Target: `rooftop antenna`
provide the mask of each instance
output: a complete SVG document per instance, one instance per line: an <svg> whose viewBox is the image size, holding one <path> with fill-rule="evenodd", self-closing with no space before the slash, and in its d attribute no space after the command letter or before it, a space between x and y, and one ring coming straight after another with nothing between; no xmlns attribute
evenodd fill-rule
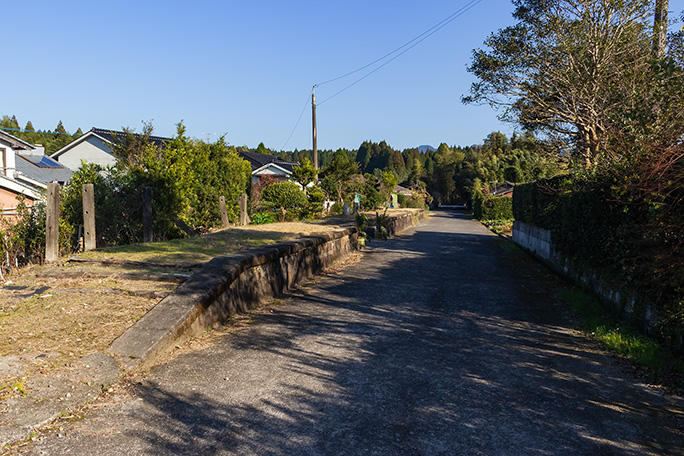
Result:
<svg viewBox="0 0 684 456"><path fill-rule="evenodd" d="M202 135L206 135L206 142L209 143L210 141L210 136L212 135L214 136L218 133L213 132L211 133L201 133Z"/></svg>

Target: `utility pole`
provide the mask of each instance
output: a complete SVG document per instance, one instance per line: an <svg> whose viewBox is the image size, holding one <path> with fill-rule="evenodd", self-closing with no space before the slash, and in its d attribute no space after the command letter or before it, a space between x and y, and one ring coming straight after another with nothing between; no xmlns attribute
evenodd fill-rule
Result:
<svg viewBox="0 0 684 456"><path fill-rule="evenodd" d="M665 53L668 16L669 0L656 0L655 7L653 38L653 50L656 58L663 58Z"/></svg>
<svg viewBox="0 0 684 456"><path fill-rule="evenodd" d="M316 109L315 85L312 90L312 116L313 150L313 160L314 167L317 171L319 167L318 164L317 141ZM318 179L316 173L316 182Z"/></svg>

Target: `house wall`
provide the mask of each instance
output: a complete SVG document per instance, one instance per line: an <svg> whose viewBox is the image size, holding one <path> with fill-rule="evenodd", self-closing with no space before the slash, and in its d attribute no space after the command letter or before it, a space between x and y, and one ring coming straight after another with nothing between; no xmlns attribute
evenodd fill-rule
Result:
<svg viewBox="0 0 684 456"><path fill-rule="evenodd" d="M0 140L0 166L4 166L5 168L1 173L5 176L11 178L13 177L13 174L16 168L16 162L15 151L11 148L9 144L4 142ZM3 157L4 159L4 165L3 162Z"/></svg>
<svg viewBox="0 0 684 456"><path fill-rule="evenodd" d="M275 178L280 182L284 182L289 180L289 176L283 175L283 170L276 167L272 167L268 167L262 168L252 173L252 183L258 183L261 176L267 175L271 176Z"/></svg>
<svg viewBox="0 0 684 456"><path fill-rule="evenodd" d="M63 153L59 157L55 157L61 164L73 170L80 168L82 159L88 163L92 163L104 166L111 166L115 164L115 158L111 153L111 149L108 143L97 137L91 136Z"/></svg>
<svg viewBox="0 0 684 456"><path fill-rule="evenodd" d="M8 189L0 187L0 214L6 219L13 223L15 219L16 208L19 203L19 194ZM32 198L27 196L24 201L28 206L32 206L35 202Z"/></svg>

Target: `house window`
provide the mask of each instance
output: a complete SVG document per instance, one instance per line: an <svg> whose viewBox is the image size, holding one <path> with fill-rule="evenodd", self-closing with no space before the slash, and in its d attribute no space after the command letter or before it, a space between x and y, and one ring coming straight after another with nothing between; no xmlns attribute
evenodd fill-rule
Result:
<svg viewBox="0 0 684 456"><path fill-rule="evenodd" d="M8 175L7 162L7 157L6 153L7 149L5 148L1 148L0 150L2 154L2 173L6 176Z"/></svg>

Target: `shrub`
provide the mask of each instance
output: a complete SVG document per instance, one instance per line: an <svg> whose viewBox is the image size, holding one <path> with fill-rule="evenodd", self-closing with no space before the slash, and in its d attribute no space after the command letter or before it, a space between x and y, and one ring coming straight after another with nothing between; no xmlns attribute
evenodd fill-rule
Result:
<svg viewBox="0 0 684 456"><path fill-rule="evenodd" d="M513 218L512 203L512 199L507 197L495 197L487 195L487 196L476 198L473 201L473 211L474 217L480 220L504 220Z"/></svg>
<svg viewBox="0 0 684 456"><path fill-rule="evenodd" d="M282 219L285 219L287 213L296 217L301 213L302 209L306 208L309 202L305 194L298 185L292 182L276 182L263 189L262 194L263 205L267 208L272 209L281 209L282 213Z"/></svg>
<svg viewBox="0 0 684 456"><path fill-rule="evenodd" d="M276 220L273 214L266 212L260 213L255 213L251 215L251 220L252 224L257 225L272 223L274 223Z"/></svg>

